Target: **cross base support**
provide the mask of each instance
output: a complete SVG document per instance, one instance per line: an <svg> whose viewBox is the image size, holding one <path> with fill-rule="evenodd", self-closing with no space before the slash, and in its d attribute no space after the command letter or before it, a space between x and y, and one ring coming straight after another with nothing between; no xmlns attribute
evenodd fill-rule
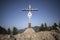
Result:
<svg viewBox="0 0 60 40"><path fill-rule="evenodd" d="M31 28L31 23L28 23L28 28Z"/></svg>

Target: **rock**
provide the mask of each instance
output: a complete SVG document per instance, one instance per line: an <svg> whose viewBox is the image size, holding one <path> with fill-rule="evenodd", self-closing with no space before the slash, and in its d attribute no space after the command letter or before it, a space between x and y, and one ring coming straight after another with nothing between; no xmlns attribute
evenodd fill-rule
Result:
<svg viewBox="0 0 60 40"><path fill-rule="evenodd" d="M46 31L36 32L31 28L27 28L21 35L20 33L20 36L18 36L19 34L16 36L21 38L17 38L17 40L55 40L55 39L50 31Z"/></svg>
<svg viewBox="0 0 60 40"><path fill-rule="evenodd" d="M14 37L10 37L10 35L0 35L0 40L56 40L60 40L60 33L55 32L55 30L49 31L44 31L36 32L31 28L27 28L24 32L20 34L12 35ZM10 38L11 39L9 39L9 38Z"/></svg>

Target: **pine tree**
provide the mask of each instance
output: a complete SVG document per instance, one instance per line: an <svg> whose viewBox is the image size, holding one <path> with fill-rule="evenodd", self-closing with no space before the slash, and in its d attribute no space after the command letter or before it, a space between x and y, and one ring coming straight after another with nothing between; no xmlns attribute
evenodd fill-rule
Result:
<svg viewBox="0 0 60 40"><path fill-rule="evenodd" d="M8 31L8 34L11 34L11 31L9 27L7 31Z"/></svg>
<svg viewBox="0 0 60 40"><path fill-rule="evenodd" d="M45 31L48 31L49 29L47 26L46 22L44 26Z"/></svg>
<svg viewBox="0 0 60 40"><path fill-rule="evenodd" d="M0 27L0 34L7 34L7 30L1 26Z"/></svg>
<svg viewBox="0 0 60 40"><path fill-rule="evenodd" d="M60 29L60 21L58 26L59 26Z"/></svg>
<svg viewBox="0 0 60 40"><path fill-rule="evenodd" d="M18 32L17 28L15 27L13 27L13 35L17 34Z"/></svg>
<svg viewBox="0 0 60 40"><path fill-rule="evenodd" d="M41 24L40 29L40 31L44 31L44 26L45 25Z"/></svg>
<svg viewBox="0 0 60 40"><path fill-rule="evenodd" d="M53 30L57 30L56 26L57 27L58 26L55 22L52 26L52 27Z"/></svg>

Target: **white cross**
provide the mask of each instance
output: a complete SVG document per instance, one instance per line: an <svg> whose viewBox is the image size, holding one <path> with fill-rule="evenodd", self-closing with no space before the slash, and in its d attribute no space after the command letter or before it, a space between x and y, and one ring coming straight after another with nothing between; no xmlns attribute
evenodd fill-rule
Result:
<svg viewBox="0 0 60 40"><path fill-rule="evenodd" d="M22 11L28 11L28 28L32 27L31 26L31 18L32 14L31 11L39 11L36 9L31 8L31 5L28 5L30 6L26 9L22 9Z"/></svg>
<svg viewBox="0 0 60 40"><path fill-rule="evenodd" d="M30 7L32 6L30 4L29 7L26 9L22 9L22 11L28 11L28 23L31 23L31 20L30 22L32 14L31 11L38 11L38 9L34 9Z"/></svg>

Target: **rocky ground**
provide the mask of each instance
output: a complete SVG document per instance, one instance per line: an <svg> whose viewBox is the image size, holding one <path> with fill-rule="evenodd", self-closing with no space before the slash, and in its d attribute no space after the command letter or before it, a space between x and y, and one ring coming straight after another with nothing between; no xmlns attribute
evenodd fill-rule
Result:
<svg viewBox="0 0 60 40"><path fill-rule="evenodd" d="M13 36L18 40L20 39L21 40L60 40L60 31L59 33L54 30L50 31L44 31L36 32L31 28L29 28L25 30L24 33L23 33L19 35L20 34Z"/></svg>
<svg viewBox="0 0 60 40"><path fill-rule="evenodd" d="M26 29L23 33L15 35L13 35L13 37L9 35L0 35L0 40L60 40L60 32L58 31L53 30L49 31L44 31L36 32L31 28L27 28L29 29Z"/></svg>

